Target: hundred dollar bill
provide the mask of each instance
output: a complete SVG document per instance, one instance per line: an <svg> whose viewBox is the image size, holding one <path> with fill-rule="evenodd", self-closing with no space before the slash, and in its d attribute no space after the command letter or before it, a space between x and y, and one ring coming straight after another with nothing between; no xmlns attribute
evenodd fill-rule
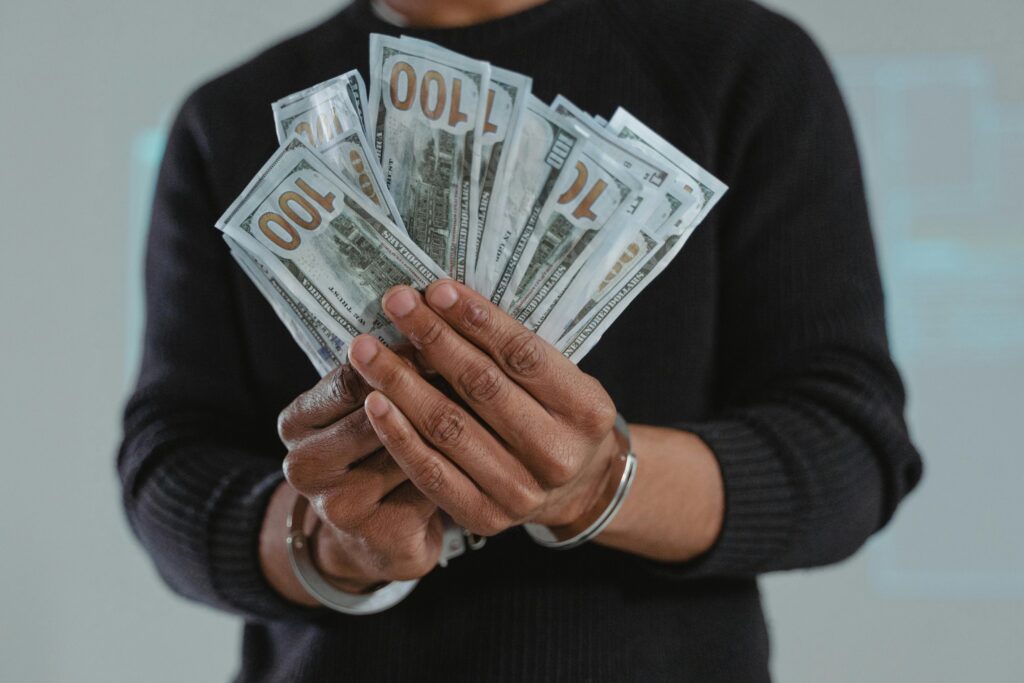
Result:
<svg viewBox="0 0 1024 683"><path fill-rule="evenodd" d="M257 259L290 294L309 309L323 325L344 342L362 333L375 334L384 344L393 344L400 338L380 309L380 299L391 286L404 283L420 289L445 274L408 236L396 228L363 194L351 188L298 138L292 138L279 149L218 221L216 226Z"/></svg>
<svg viewBox="0 0 1024 683"><path fill-rule="evenodd" d="M285 137L294 134L304 137L311 146L316 146L316 138L323 139L328 129L348 129L357 127L365 130L366 91L363 79L356 69L339 76L294 93L272 104L277 131L286 131Z"/></svg>
<svg viewBox="0 0 1024 683"><path fill-rule="evenodd" d="M619 164L641 182L641 190L633 194L628 205L619 212L611 229L602 231L594 258L601 258L608 254L617 254L637 239L639 230L645 227L649 230L667 220L680 202L694 203L690 197L682 200L684 184L667 163L644 150L636 148L613 136L590 115L562 96L558 96L550 107L557 113L572 121L579 133L588 137L588 143ZM524 323L532 329L539 329L571 284L575 283L578 288L590 284L604 272L589 263L577 268L573 279L563 278L547 296L547 305L534 308ZM522 317L518 309L515 317Z"/></svg>
<svg viewBox="0 0 1024 683"><path fill-rule="evenodd" d="M362 192L381 208L394 223L404 230L404 225L391 196L385 189L383 174L375 155L362 132L362 121L352 102L361 102L362 80L356 71L347 74L296 94L274 104L275 123L279 143L283 144L288 137L295 135L317 150L322 158L351 185Z"/></svg>
<svg viewBox="0 0 1024 683"><path fill-rule="evenodd" d="M631 301L675 256L693 231L693 207L697 205L692 196L682 202L671 196L675 209L669 219L653 229L644 225L625 240L618 240L614 247L596 254L585 266L591 278L578 278L563 292L553 310L536 331L541 336L564 351L568 350L572 359L578 362Z"/></svg>
<svg viewBox="0 0 1024 683"><path fill-rule="evenodd" d="M526 322L538 311L545 311L553 305L564 281L567 285L601 242L601 235L622 225L631 206L630 199L641 190L640 182L620 164L603 154L587 141L569 156L522 249L518 269L501 302L503 308L519 321Z"/></svg>
<svg viewBox="0 0 1024 683"><path fill-rule="evenodd" d="M516 149L513 162L510 167L502 206L490 213L482 236L474 285L496 305L503 299L536 225L541 210L554 189L556 181L567 159L584 139L574 130L572 123L553 113L545 103L532 95L528 97L522 130L514 144Z"/></svg>
<svg viewBox="0 0 1024 683"><path fill-rule="evenodd" d="M691 179L693 184L684 186L685 193L676 204L669 218L653 230L644 229L624 247L610 250L593 264L593 270L604 275L595 283L575 283L565 292L546 322L537 332L575 362L579 362L630 303L662 272L681 250L699 223L727 189L724 184L646 127L641 128L633 119L628 130L639 131L655 150L680 173ZM643 144L637 141L630 144Z"/></svg>
<svg viewBox="0 0 1024 683"><path fill-rule="evenodd" d="M652 191L636 194L631 208L627 213L632 224L651 223L659 224L667 219L673 207L667 196L677 181L668 163L641 149L637 149L612 135L593 118L560 94L552 103L551 107L557 113L576 122L590 137L589 143L596 146L605 154L619 163L641 180L644 187Z"/></svg>
<svg viewBox="0 0 1024 683"><path fill-rule="evenodd" d="M480 187L476 230L470 235L467 253L467 283L480 291L485 283L478 282L476 271L483 235L487 228L489 216L494 215L492 225L498 223L509 183L510 168L514 167L517 140L524 124L526 107L532 84L531 78L510 71L492 66L481 142Z"/></svg>
<svg viewBox="0 0 1024 683"><path fill-rule="evenodd" d="M697 199L699 208L694 217L695 223L701 222L719 200L727 188L723 183L682 152L676 148L627 111L620 107L609 122L607 129L617 137L649 151L666 161L683 174L699 192Z"/></svg>
<svg viewBox="0 0 1024 683"><path fill-rule="evenodd" d="M476 231L482 129L490 69L489 65L418 41L407 41L372 33L370 40L370 92L367 125L390 192L411 238L454 279L465 281L469 235Z"/></svg>
<svg viewBox="0 0 1024 683"><path fill-rule="evenodd" d="M346 361L347 345L323 326L303 304L294 299L288 291L278 283L262 263L233 241L226 233L223 238L228 243L231 255L268 302L322 377Z"/></svg>
<svg viewBox="0 0 1024 683"><path fill-rule="evenodd" d="M394 223L405 232L405 227L391 194L387 192L382 172L374 154L359 127L333 133L328 139L318 142L315 146L320 157L353 188L361 192L368 198ZM287 138L283 130L278 130L279 141L283 143Z"/></svg>

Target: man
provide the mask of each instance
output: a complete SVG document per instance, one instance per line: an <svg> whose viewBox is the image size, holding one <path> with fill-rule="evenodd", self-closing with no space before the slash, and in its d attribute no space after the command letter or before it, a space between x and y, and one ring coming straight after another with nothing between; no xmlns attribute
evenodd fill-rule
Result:
<svg viewBox="0 0 1024 683"><path fill-rule="evenodd" d="M840 97L823 58L800 28L747 0L383 0L362 1L199 89L187 100L173 126L155 199L147 265L148 321L142 372L127 411L119 465L130 523L173 590L246 618L239 681L341 680L607 680L767 681L769 646L755 578L763 572L825 564L846 558L886 521L920 477L921 463L906 433L903 389L888 353L881 291L854 142ZM348 365L320 381L261 297L232 263L212 224L275 148L268 103L356 66L365 73L370 32L407 33L532 76L536 93L546 101L559 92L599 115L621 104L727 183L732 189L671 266L635 301L578 369L465 286L442 280L423 293L396 287L383 300L386 313L413 344L422 365L437 371L463 400L455 403L401 358L368 337L355 340ZM359 594L396 580L422 579L406 600L375 616L352 616L325 610L302 588L287 559L285 520L298 495L311 501L315 563L336 587ZM571 528L601 499L619 451L612 423L617 411L629 420L638 467L635 483L611 525L592 542L565 552L538 546L520 527L525 523ZM485 547L438 568L442 513L489 539Z"/></svg>

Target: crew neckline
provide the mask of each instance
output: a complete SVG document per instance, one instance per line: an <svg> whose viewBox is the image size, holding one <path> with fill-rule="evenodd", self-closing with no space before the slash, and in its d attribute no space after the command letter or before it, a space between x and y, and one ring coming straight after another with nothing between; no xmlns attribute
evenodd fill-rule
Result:
<svg viewBox="0 0 1024 683"><path fill-rule="evenodd" d="M398 32L415 37L442 39L475 39L491 41L498 39L503 39L537 24L543 23L573 7L578 6L590 0L547 0L540 4L509 15L466 26L442 27L397 26L380 17L372 6L372 0L353 0L352 4L342 12L352 21L372 32L391 34Z"/></svg>

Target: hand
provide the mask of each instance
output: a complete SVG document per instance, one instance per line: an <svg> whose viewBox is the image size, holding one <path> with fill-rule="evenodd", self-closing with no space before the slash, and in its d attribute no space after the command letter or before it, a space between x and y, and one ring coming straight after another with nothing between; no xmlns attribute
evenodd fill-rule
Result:
<svg viewBox="0 0 1024 683"><path fill-rule="evenodd" d="M366 412L380 440L417 488L465 528L486 537L528 521L555 527L575 522L592 506L602 490L618 445L612 431L616 415L614 404L596 379L582 372L554 348L472 290L447 279L430 285L425 298L409 287L395 287L383 298L384 311L429 365L447 380L476 416L440 392L397 355L369 336L359 336L348 351L351 363L374 390L365 401Z"/></svg>
<svg viewBox="0 0 1024 683"><path fill-rule="evenodd" d="M379 441L361 406L369 389L350 365L331 372L310 390L296 398L279 416L279 434L289 451L283 463L287 482L309 501L322 523L314 539L316 563L321 572L345 590L358 593L382 582L414 579L425 575L438 564L444 525L435 504L417 490ZM407 362L395 355L398 363Z"/></svg>

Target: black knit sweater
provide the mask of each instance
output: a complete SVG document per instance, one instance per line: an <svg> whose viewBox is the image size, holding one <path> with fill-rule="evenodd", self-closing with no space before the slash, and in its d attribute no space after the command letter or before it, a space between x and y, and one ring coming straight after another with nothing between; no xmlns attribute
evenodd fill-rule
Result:
<svg viewBox="0 0 1024 683"><path fill-rule="evenodd" d="M170 134L153 208L146 276L148 315L141 375L128 405L118 466L130 523L170 588L189 598L239 614L246 620L238 681L756 681L768 679L768 640L755 577L764 572L826 564L847 557L884 523L921 475L921 464L903 421L904 392L887 347L882 296L857 156L844 106L825 61L810 39L794 24L746 0L556 0L514 16L463 29L405 31L534 77L535 93L547 101L560 92L593 113L607 116L622 104L732 188L669 268L632 305L580 366L603 383L628 421L693 430L713 449L722 469L727 500L723 533L710 553L688 564L662 565L595 545L564 552L545 550L514 529L425 578L405 603L376 616L353 617L293 606L274 594L259 571L257 538L268 497L282 477L276 414L318 377L263 298L231 260L213 223L276 147L270 102L356 66L366 74L370 31L398 33L360 3L199 88L183 105Z"/></svg>

